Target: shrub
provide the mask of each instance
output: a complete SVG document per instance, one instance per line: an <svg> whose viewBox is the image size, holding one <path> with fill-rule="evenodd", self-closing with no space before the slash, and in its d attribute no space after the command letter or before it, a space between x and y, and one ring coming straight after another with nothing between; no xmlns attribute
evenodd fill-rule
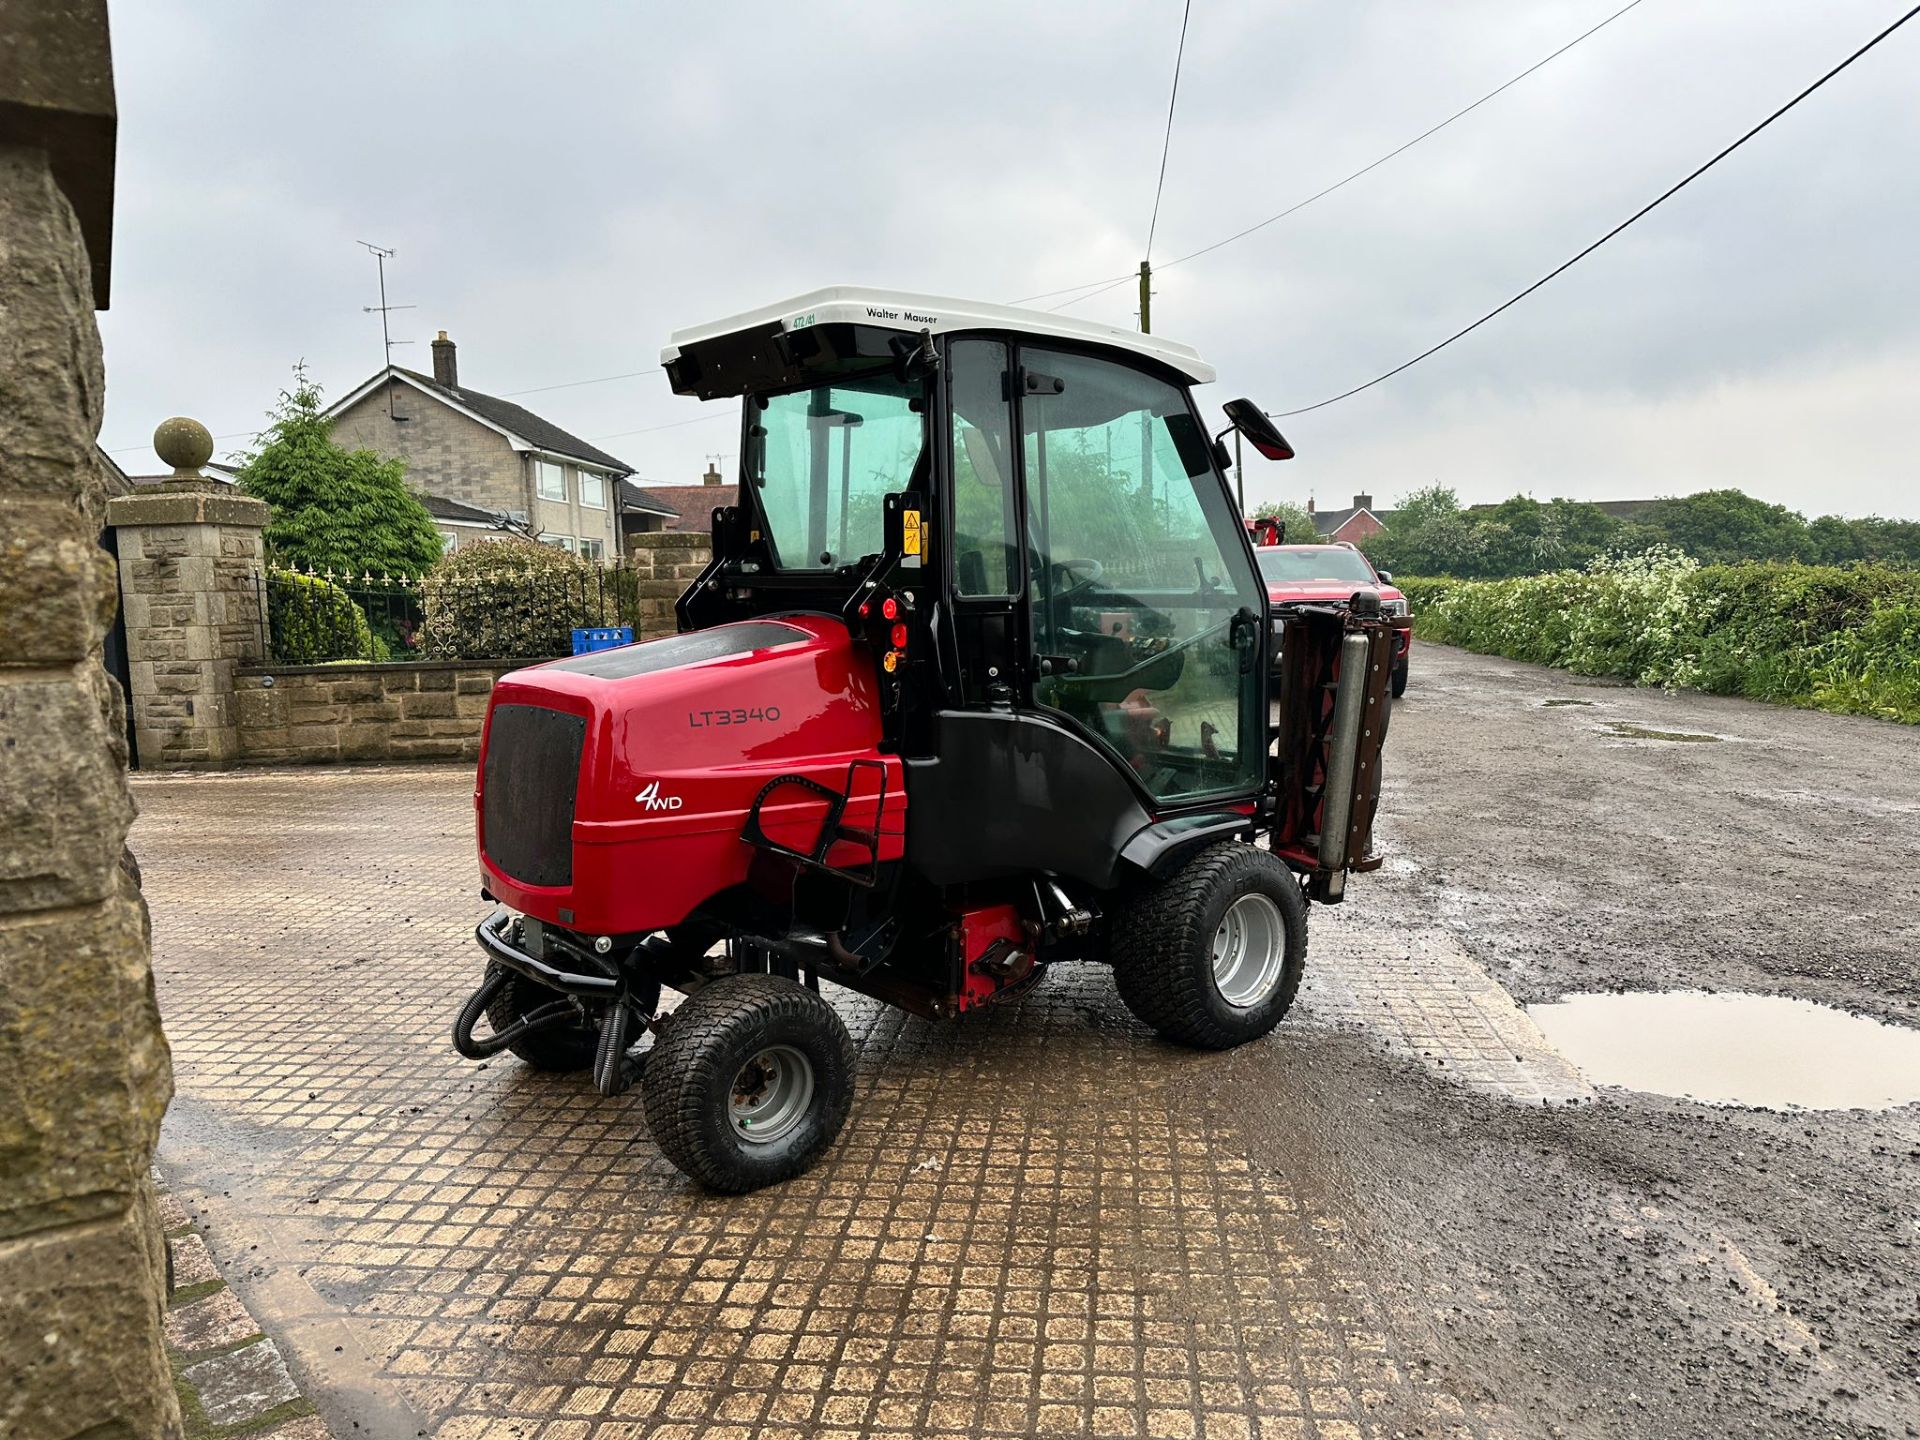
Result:
<svg viewBox="0 0 1920 1440"><path fill-rule="evenodd" d="M422 503L405 487L405 461L383 458L368 449L348 451L331 439L333 424L322 412L321 391L296 365L294 388L281 394L255 452L246 456L237 480L241 491L269 502L273 513L264 537L268 554L281 564L347 573L368 571L417 574L440 557L441 539Z"/></svg>
<svg viewBox="0 0 1920 1440"><path fill-rule="evenodd" d="M525 540L506 538L470 545L445 556L427 573L422 586L424 617L418 636L425 654L438 659L496 659L544 658L571 653L573 628L620 623L619 587L600 566L557 548Z"/></svg>
<svg viewBox="0 0 1920 1440"><path fill-rule="evenodd" d="M1408 579L1398 582L1409 597L1420 637L1465 648L1648 685L1689 686L1712 692L1920 723L1920 572L1876 565L1855 568L1761 563L1699 567L1675 550L1658 547L1642 555L1597 561L1584 570L1492 581Z"/></svg>
<svg viewBox="0 0 1920 1440"><path fill-rule="evenodd" d="M373 635L365 612L340 586L325 578L276 569L269 572L266 583L268 619L272 656L281 664L324 664L346 661L382 660L388 658L387 647Z"/></svg>

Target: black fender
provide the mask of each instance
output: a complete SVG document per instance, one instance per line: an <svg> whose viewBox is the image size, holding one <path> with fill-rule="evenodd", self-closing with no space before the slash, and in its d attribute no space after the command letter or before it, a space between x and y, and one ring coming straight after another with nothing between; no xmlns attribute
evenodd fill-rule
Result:
<svg viewBox="0 0 1920 1440"><path fill-rule="evenodd" d="M1253 818L1245 814L1224 811L1188 814L1152 823L1138 830L1120 850L1121 862L1158 880L1174 871L1185 857L1199 849L1219 841L1251 837Z"/></svg>

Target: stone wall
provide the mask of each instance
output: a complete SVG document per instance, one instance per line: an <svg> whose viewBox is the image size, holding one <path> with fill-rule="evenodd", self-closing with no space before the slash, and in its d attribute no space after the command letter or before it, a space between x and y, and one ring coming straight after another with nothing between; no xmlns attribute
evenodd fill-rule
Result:
<svg viewBox="0 0 1920 1440"><path fill-rule="evenodd" d="M333 763L347 761L473 760L477 755L490 692L499 676L533 662L454 661L322 666L242 667L236 671L234 702L241 759L247 763Z"/></svg>
<svg viewBox="0 0 1920 1440"><path fill-rule="evenodd" d="M44 148L6 143L0 129L0 593L0 1434L11 1440L180 1436L181 1423L162 1341L166 1269L148 1171L172 1085L169 1057L154 1000L145 904L124 842L132 819L122 699L101 665L101 641L115 608L112 561L98 545L107 494L96 450L105 380L93 309L95 288L82 233ZM0 9L0 54L33 53L17 30L55 15L50 5ZM100 73L106 75L104 6L95 13ZM67 19L97 7L69 6L59 14Z"/></svg>
<svg viewBox="0 0 1920 1440"><path fill-rule="evenodd" d="M627 558L639 577L639 621L637 638L651 639L677 632L674 603L687 585L700 574L712 557L710 535L671 531L630 534L627 538Z"/></svg>
<svg viewBox="0 0 1920 1440"><path fill-rule="evenodd" d="M238 758L238 743L232 711L232 671L242 661L262 657L265 637L258 577L263 563L262 534L271 514L265 502L231 493L214 481L184 478L113 499L105 511L118 541L122 608L130 663L135 742L142 768L224 766Z"/></svg>

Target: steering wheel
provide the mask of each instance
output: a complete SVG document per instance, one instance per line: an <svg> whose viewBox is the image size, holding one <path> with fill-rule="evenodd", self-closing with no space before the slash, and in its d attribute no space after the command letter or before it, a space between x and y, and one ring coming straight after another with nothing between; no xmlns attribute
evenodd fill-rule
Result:
<svg viewBox="0 0 1920 1440"><path fill-rule="evenodd" d="M1081 592L1096 584L1104 575L1104 567L1101 562L1091 559L1055 560L1050 567L1059 573L1061 583L1055 590L1053 598L1056 603L1066 603Z"/></svg>

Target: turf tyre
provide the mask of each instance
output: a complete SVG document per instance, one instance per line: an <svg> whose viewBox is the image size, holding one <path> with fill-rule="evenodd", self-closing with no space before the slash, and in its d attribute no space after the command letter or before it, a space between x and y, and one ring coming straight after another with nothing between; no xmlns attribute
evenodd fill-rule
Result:
<svg viewBox="0 0 1920 1440"><path fill-rule="evenodd" d="M695 991L661 1027L647 1065L643 1086L643 1105L650 1132L666 1157L697 1183L720 1193L743 1193L792 1178L814 1165L838 1136L851 1106L855 1050L842 1020L818 994L789 979L760 973L719 978ZM735 1085L745 1066L769 1050L805 1057L811 1088L797 1119L776 1140L758 1144L744 1139L734 1122Z"/></svg>
<svg viewBox="0 0 1920 1440"><path fill-rule="evenodd" d="M1268 852L1241 842L1224 842L1201 849L1165 879L1150 883L1117 909L1109 949L1119 992L1129 1011L1169 1041L1201 1049L1228 1049L1269 1033L1289 1011L1304 973L1308 929L1307 900L1291 872ZM1252 1004L1234 1005L1226 999L1215 976L1214 943L1230 907L1247 894L1265 896L1279 913L1282 953L1276 978Z"/></svg>

